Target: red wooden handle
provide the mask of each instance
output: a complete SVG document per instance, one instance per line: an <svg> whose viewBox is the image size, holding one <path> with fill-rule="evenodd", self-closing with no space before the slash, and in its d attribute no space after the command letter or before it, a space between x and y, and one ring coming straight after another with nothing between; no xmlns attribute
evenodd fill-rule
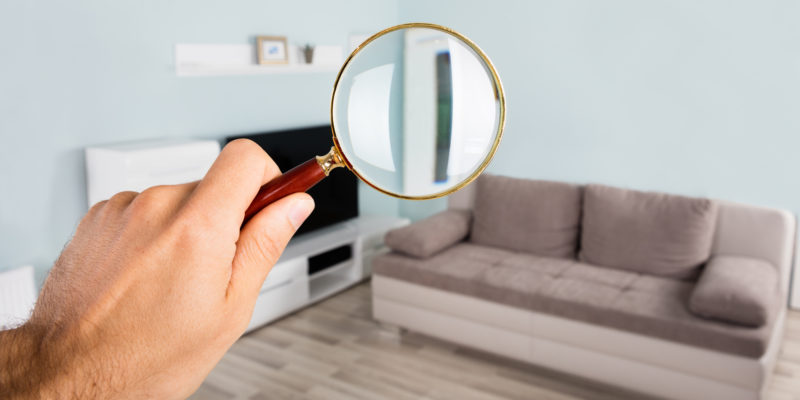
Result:
<svg viewBox="0 0 800 400"><path fill-rule="evenodd" d="M262 186L245 213L244 224L263 208L272 203L292 193L303 192L309 189L326 177L325 172L314 157L300 165L275 178Z"/></svg>

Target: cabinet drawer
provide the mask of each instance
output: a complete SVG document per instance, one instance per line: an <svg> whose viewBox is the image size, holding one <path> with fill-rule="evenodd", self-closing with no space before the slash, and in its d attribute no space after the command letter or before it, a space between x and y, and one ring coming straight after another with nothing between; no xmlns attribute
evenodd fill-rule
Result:
<svg viewBox="0 0 800 400"><path fill-rule="evenodd" d="M307 278L307 259L303 257L279 262L280 263L275 264L267 277L261 289L261 293L273 287L285 284L286 281L298 278Z"/></svg>
<svg viewBox="0 0 800 400"><path fill-rule="evenodd" d="M309 299L309 288L307 279L303 278L295 278L292 280L285 281L281 284L261 293L258 298L247 331L276 319L293 311L307 303Z"/></svg>

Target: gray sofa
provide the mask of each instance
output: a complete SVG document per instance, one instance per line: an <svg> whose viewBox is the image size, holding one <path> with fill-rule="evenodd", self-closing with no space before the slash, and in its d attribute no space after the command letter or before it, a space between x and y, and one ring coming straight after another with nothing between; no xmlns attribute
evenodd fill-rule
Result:
<svg viewBox="0 0 800 400"><path fill-rule="evenodd" d="M795 218L788 212L706 199L636 191L597 185L585 186L484 175L473 185L450 197L449 210L387 234L386 243L393 251L373 260L373 302L375 319L514 358L644 392L670 398L759 398L775 362L785 315L795 231Z"/></svg>

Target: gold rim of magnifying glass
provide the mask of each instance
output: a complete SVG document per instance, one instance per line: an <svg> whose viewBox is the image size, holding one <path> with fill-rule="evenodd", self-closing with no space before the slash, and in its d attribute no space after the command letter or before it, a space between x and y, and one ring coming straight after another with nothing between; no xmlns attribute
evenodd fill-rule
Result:
<svg viewBox="0 0 800 400"><path fill-rule="evenodd" d="M440 25L429 23L406 23L387 28L371 36L354 50L346 60L340 70L335 81L330 110L331 126L335 151L348 169L364 182L378 191L398 198L410 200L426 200L444 197L464 187L476 179L486 168L492 159L500 143L505 123L505 99L502 84L498 74L493 64L489 58L473 41L461 34L449 28ZM441 31L456 37L468 45L487 65L492 77L495 95L498 100L500 111L498 129L494 142L489 152L479 167L469 177L453 187L447 190L429 195L419 196L409 196L388 191L377 186L358 172L352 165L342 150L337 138L334 120L334 102L338 89L338 85L343 73L352 60L367 44L388 33L399 30L412 27L427 28Z"/></svg>

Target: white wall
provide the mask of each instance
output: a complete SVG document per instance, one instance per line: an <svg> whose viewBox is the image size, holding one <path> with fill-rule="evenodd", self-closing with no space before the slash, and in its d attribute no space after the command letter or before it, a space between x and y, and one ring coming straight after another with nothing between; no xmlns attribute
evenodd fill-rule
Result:
<svg viewBox="0 0 800 400"><path fill-rule="evenodd" d="M77 0L72 2L11 0L0 2L0 228L0 268L33 263L40 273L51 265L86 209L82 149L88 145L160 137L212 137L326 123L333 74L176 79L172 64L174 43L244 43L258 34L284 34L294 43L346 44L349 32L370 33L399 22L426 21L451 26L475 40L493 59L504 81L508 103L508 122L504 139L489 172L514 176L584 182L600 182L630 187L716 197L800 211L800 186L795 175L800 166L800 23L800 1L661 0L657 1L581 1L367 0L268 2L253 0L218 1L198 0ZM444 200L399 203L400 212L416 219L443 207ZM365 203L376 209L396 209L396 201L367 193Z"/></svg>

